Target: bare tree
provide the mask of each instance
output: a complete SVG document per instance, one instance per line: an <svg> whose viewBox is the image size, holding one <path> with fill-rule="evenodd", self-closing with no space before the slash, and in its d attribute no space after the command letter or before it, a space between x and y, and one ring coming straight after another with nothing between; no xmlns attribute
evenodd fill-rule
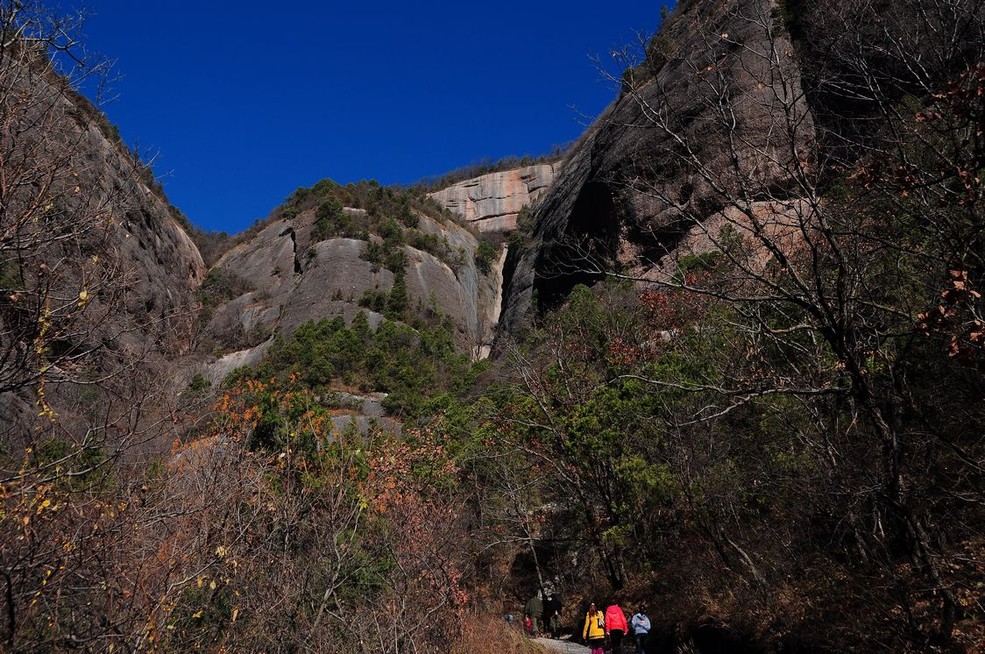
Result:
<svg viewBox="0 0 985 654"><path fill-rule="evenodd" d="M838 397L849 426L840 445L828 444L833 476L840 476L862 452L874 469L843 476L844 518L867 558L881 559L892 569L889 542L902 538L911 561L933 586L941 612L921 628L949 639L962 606L946 573L950 554L933 528L939 521L919 480L927 461L913 448L914 440L953 453L970 474L981 474L975 453L981 445L949 423L932 426L926 421L935 399L923 395L917 352L923 347L914 331L922 312L937 304L941 282L957 276L959 290L981 287L979 180L968 181L981 164L976 127L982 104L970 98L981 88L980 74L966 67L982 58L982 3L927 0L889 7L877 2L807 3L784 24L770 2L730 2L698 40L699 57L672 58L656 76L624 85L625 93L638 110L635 129L656 131L664 143L659 157L638 162L635 179L614 182L652 203L658 218L649 223L655 243L672 231L683 235L661 259L638 263L650 282L724 303L748 346L748 361L761 375L722 378L718 390L728 403L705 407L704 418L720 417L766 395L780 393L801 399ZM802 77L795 63L795 51L832 53ZM689 91L664 86L668 68L691 79ZM704 255L718 274L690 275L686 265ZM940 360L938 370L961 392L963 373ZM787 34L793 21L815 41L795 45ZM970 498L963 511L981 505ZM908 612L917 599L905 598Z"/></svg>
<svg viewBox="0 0 985 654"><path fill-rule="evenodd" d="M187 317L192 284L201 269L190 244L147 187L147 172L119 140L109 122L77 91L82 85L99 87L106 64L87 55L76 38L82 17L63 17L40 2L0 1L0 404L4 419L0 429L0 525L0 578L3 584L0 638L9 649L34 649L42 643L95 649L133 629L134 613L124 610L119 588L110 578L123 558L126 530L133 526L130 510L141 503L134 458L149 438L168 432L174 416L165 411L173 390L161 361ZM176 285L154 277L147 262L165 256L167 247L187 250ZM158 220L157 242L147 246L147 228Z"/></svg>
<svg viewBox="0 0 985 654"><path fill-rule="evenodd" d="M656 415L674 445L651 455L667 458L721 563L767 594L784 586L791 543L809 544L805 529L819 529L838 552L848 552L852 575L885 575L896 589L880 596L887 610L902 613L895 637L915 648L934 639L949 641L968 606L959 552L981 534L971 527L981 516L981 438L966 425L980 422L979 290L981 286L980 117L983 6L975 1L849 2L776 3L750 1L684 4L662 32L645 44L646 61L612 76L623 94L567 161L566 175L583 185L549 195L540 211L538 266L532 287L546 306L577 281L620 276L679 296L702 298L704 326L685 320L670 337L695 349L674 354L717 361L712 372L674 377L644 370L622 375L649 385L665 405ZM742 505L783 469L771 468L767 444L744 435L784 433L770 446L813 462L797 471L827 494L794 491L809 519L805 522L790 503L787 524L769 522L768 543L742 523L756 516ZM717 358L691 336L699 334L721 350ZM734 468L741 451L745 469ZM683 391L701 402L679 399Z"/></svg>

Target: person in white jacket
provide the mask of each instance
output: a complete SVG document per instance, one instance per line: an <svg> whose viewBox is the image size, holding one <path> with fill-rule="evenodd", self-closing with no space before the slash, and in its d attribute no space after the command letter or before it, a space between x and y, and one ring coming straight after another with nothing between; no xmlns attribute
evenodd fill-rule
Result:
<svg viewBox="0 0 985 654"><path fill-rule="evenodd" d="M630 621L630 629L635 638L637 654L645 654L646 642L651 628L651 624L646 612L646 606L641 604L636 612L632 617Z"/></svg>

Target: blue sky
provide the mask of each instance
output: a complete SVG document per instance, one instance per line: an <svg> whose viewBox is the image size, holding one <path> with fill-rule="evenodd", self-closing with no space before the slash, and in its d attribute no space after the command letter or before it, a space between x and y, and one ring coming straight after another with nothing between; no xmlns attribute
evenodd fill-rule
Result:
<svg viewBox="0 0 985 654"><path fill-rule="evenodd" d="M157 154L155 168L171 201L195 224L207 230L238 232L264 217L294 189L328 177L342 183L364 179L403 185L485 159L547 152L578 137L587 123L614 98L615 88L602 79L591 57L610 58L611 51L658 27L661 3L636 0L585 2L416 3L366 0L343 3L294 0L250 2L90 0L84 32L87 47L116 61L113 100L102 107L130 145Z"/></svg>

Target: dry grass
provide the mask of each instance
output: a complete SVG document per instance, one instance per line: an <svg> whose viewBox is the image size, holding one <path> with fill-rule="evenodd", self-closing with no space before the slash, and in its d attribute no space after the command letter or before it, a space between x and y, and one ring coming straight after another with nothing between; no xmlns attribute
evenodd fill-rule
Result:
<svg viewBox="0 0 985 654"><path fill-rule="evenodd" d="M460 637L451 650L450 654L544 654L548 651L525 636L517 625L509 627L501 616L477 615L468 620L462 627Z"/></svg>

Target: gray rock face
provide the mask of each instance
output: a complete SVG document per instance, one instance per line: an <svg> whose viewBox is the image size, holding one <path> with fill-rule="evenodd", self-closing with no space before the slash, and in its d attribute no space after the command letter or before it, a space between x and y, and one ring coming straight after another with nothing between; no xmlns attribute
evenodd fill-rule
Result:
<svg viewBox="0 0 985 654"><path fill-rule="evenodd" d="M535 230L533 242L524 253L511 253L506 266L506 286L502 328L507 334L519 330L536 301L541 309L561 301L575 284L595 282L607 270L618 267L644 277L654 269L672 272L674 266L668 257L690 233L689 245L694 247L695 216L712 217L724 208L723 198L753 184L771 190L773 199L782 198L790 184L790 162L806 155L805 141L813 136L811 117L800 89L800 76L784 26L773 16L773 3L763 0L731 0L724 2L688 3L654 46L664 52L651 79L629 86L573 147L560 174L534 213ZM797 131L780 129L793 121Z"/></svg>
<svg viewBox="0 0 985 654"><path fill-rule="evenodd" d="M132 336L136 343L162 339L175 330L179 331L173 340L178 351L183 352L189 349L188 324L196 307L195 290L205 276L205 266L196 245L173 216L167 200L159 193L151 190L141 179L132 161L122 155L94 124L82 126L77 148L80 186L100 200L102 213L112 218L99 241L108 247L99 255L120 266L126 295L123 314L117 314L121 320L134 320L143 328Z"/></svg>
<svg viewBox="0 0 985 654"><path fill-rule="evenodd" d="M249 240L227 252L215 266L236 277L244 292L216 308L206 328L205 348L218 344L242 348L235 357L226 356L210 367L210 378L229 373L229 361L254 362L262 355L264 341L276 332L288 337L303 323L342 315L348 323L359 311L366 311L371 327L376 327L384 317L358 305L365 293L389 293L395 281L395 274L364 259L368 243L347 237L313 241L314 214L308 211L293 218L274 221ZM488 275L479 273L474 259L479 240L464 227L419 215L419 230L445 239L453 255L451 264L429 253L403 245L408 264L403 273L410 308L425 311L435 310L451 319L456 328L460 345L478 354L492 342L502 270L495 267Z"/></svg>
<svg viewBox="0 0 985 654"><path fill-rule="evenodd" d="M517 216L523 207L532 205L547 192L561 164L540 164L516 169L487 174L458 183L428 195L440 204L478 228L480 232L499 231L510 231L516 228Z"/></svg>
<svg viewBox="0 0 985 654"><path fill-rule="evenodd" d="M128 424L130 429L144 428L164 408L154 404L175 389L168 387L174 360L190 350L198 303L195 292L206 271L201 257L162 193L147 186L150 178L133 155L114 137L100 113L38 60L27 63L6 52L0 59L0 111L8 122L0 139L0 166L5 182L0 232L0 350L11 353L31 342L38 323L24 320L41 297L51 309L50 343L46 343L39 361L7 356L0 368L0 389L11 393L0 402L24 420L6 422L0 429L0 441L14 441L37 426L38 410L34 407L38 385L45 383L47 401L66 429L85 431L100 411L106 423ZM76 382L100 378L98 386L79 387ZM23 412L17 405L32 407Z"/></svg>

